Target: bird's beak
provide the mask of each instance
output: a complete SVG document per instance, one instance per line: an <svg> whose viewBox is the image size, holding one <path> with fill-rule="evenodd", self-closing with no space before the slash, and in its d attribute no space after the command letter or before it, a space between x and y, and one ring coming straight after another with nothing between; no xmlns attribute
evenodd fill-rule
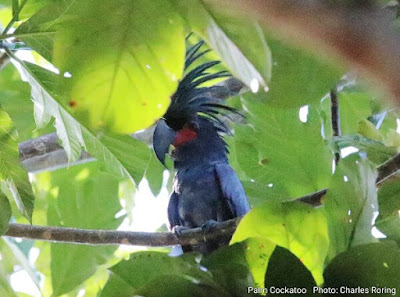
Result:
<svg viewBox="0 0 400 297"><path fill-rule="evenodd" d="M176 137L176 133L173 129L169 127L165 121L166 120L160 119L157 124L153 135L153 147L156 155L160 162L165 166L165 157L167 153L168 155L169 150L169 146L173 143Z"/></svg>

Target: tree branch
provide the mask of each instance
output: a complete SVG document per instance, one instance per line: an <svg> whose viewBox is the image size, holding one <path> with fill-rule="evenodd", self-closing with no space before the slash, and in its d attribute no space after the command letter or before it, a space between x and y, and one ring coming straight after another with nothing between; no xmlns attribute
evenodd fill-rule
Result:
<svg viewBox="0 0 400 297"><path fill-rule="evenodd" d="M201 227L187 230L183 230L178 239L173 233L167 232L158 232L154 233L148 232L135 232L107 230L94 230L44 226L36 226L20 224L10 224L9 229L4 236L18 237L22 238L48 241L87 244L100 245L118 245L122 244L126 245L149 246L155 247L176 245L197 244L212 239L226 236L234 233L241 218L237 218L216 224L214 231L206 234L205 235ZM377 185L379 185L385 180L397 173L400 167L400 153L399 153L378 167L378 172ZM328 191L328 189L321 190L291 201L299 201L310 205L314 207L318 207L322 205L322 200Z"/></svg>
<svg viewBox="0 0 400 297"><path fill-rule="evenodd" d="M172 232L133 232L129 231L99 230L81 229L61 227L39 226L20 224L10 224L9 229L5 234L5 236L47 241L84 244L101 245L125 245L148 246L156 247L177 245L196 244L223 236L233 234L241 218L236 218L216 224L214 232L205 233L201 228L195 228L187 230L183 230L179 236L179 240Z"/></svg>
<svg viewBox="0 0 400 297"><path fill-rule="evenodd" d="M378 173L378 176L376 180L376 185L379 186L385 181L397 174L400 169L400 153L398 153L379 166L377 169ZM328 189L323 189L321 190L296 199L295 200L303 202L308 204L314 207L318 207L322 205L322 199L328 191Z"/></svg>

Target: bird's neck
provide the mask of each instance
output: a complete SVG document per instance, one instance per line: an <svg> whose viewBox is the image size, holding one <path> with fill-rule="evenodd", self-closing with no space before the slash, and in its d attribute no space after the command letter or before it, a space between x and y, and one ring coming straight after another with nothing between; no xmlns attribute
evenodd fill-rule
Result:
<svg viewBox="0 0 400 297"><path fill-rule="evenodd" d="M172 156L174 160L174 165L175 169L179 170L197 167L214 163L228 162L227 155L227 150L225 142L221 139L218 138L217 141L205 141L197 140L182 146L176 147L174 151Z"/></svg>

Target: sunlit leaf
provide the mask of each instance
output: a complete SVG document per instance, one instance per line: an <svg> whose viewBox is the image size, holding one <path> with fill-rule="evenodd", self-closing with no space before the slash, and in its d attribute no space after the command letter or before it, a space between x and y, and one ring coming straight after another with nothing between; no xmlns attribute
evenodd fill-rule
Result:
<svg viewBox="0 0 400 297"><path fill-rule="evenodd" d="M283 203L277 202L268 202L262 206L254 208L242 219L232 239L232 243L239 242L252 237L267 239L273 243L286 248L299 258L302 262L311 272L317 283L322 283L322 275L326 254L327 256L329 242L326 218L323 209L315 209L308 205L298 202L287 202ZM265 249L270 251L270 246L266 245Z"/></svg>
<svg viewBox="0 0 400 297"><path fill-rule="evenodd" d="M371 233L374 216L374 212L378 210L377 198L375 181L377 176L376 171L367 160L360 158L356 155L352 155L340 161L339 165L334 175L327 195L324 202L328 220L329 234L331 242L329 256L331 260L337 254L347 250L353 246L377 241Z"/></svg>
<svg viewBox="0 0 400 297"><path fill-rule="evenodd" d="M245 242L247 248L245 252L246 260L255 282L255 287L265 287L264 279L265 279L266 268L268 264L270 257L274 250L276 246L276 244L268 239L259 237L248 238Z"/></svg>
<svg viewBox="0 0 400 297"><path fill-rule="evenodd" d="M48 59L53 51L53 62L63 74L67 72L71 78L64 83L59 84L74 109L89 117L91 127L105 127L117 132L127 133L148 127L163 115L169 104L169 98L175 90L182 74L184 59L184 38L182 21L168 1L159 0L150 2L144 0L136 1L121 0L115 1L77 1L69 0L55 3L40 11L18 28L16 35Z"/></svg>

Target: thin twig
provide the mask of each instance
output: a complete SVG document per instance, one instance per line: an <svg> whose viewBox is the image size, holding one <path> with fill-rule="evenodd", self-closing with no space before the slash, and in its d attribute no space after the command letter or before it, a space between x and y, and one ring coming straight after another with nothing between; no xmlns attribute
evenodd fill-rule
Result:
<svg viewBox="0 0 400 297"><path fill-rule="evenodd" d="M384 181L391 177L395 174L400 170L400 153L389 159L378 167L378 176L376 180L377 185L379 185Z"/></svg>
<svg viewBox="0 0 400 297"><path fill-rule="evenodd" d="M341 136L340 118L340 114L338 98L336 86L335 88L331 90L330 94L331 104L331 115L332 131L333 137L337 137ZM340 152L336 150L335 155L335 164L337 165L340 159Z"/></svg>

